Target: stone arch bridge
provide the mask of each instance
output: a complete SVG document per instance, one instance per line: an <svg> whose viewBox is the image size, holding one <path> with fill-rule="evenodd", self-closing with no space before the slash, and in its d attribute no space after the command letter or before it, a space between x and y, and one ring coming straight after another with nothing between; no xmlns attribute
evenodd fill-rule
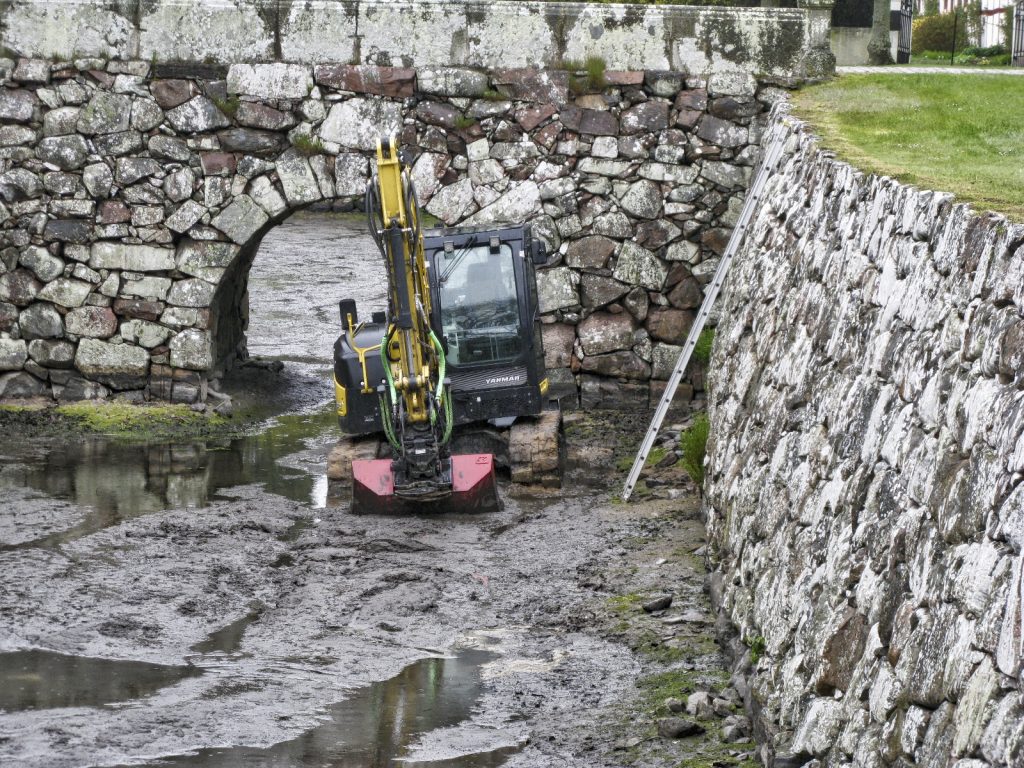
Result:
<svg viewBox="0 0 1024 768"><path fill-rule="evenodd" d="M140 60L146 35L126 36L125 50L109 51L90 37L86 16L61 40L31 15L47 2L11 3L5 45L25 55L0 60L0 397L51 396L61 400L109 396L121 392L182 402L203 401L207 383L244 352L243 304L249 267L263 234L293 212L315 203L362 195L377 137L394 131L415 156L414 175L422 205L448 225L531 220L557 257L539 277L548 367L558 393L586 404L644 408L660 394L736 216L756 156L767 109L793 83L808 50L807 15L799 16L803 33L770 39L790 41L769 56L716 60L717 37L707 37L708 56L678 69L609 68L600 78L561 68L461 66L390 67L365 64L272 62L274 45L252 63L165 62ZM630 64L629 35L651 35L651 20L613 17L599 22L617 34L605 42L617 61ZM764 27L766 16L758 10L749 16ZM645 53L664 67L672 59Z"/></svg>

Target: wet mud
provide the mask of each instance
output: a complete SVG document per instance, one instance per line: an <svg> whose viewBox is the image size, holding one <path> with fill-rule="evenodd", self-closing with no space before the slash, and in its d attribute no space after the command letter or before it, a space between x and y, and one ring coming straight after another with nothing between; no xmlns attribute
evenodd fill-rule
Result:
<svg viewBox="0 0 1024 768"><path fill-rule="evenodd" d="M626 505L615 502L622 473L608 468L632 454L644 425L614 416L573 417L567 437L572 469L559 493L501 485L504 509L489 515L354 516L326 496L326 455L335 437L324 361L292 339L276 347L285 368L269 377L247 379L253 395L274 400L281 410L250 435L238 439L127 446L102 440L4 445L0 460L0 697L0 765L35 767L150 765L521 767L746 765L752 744L725 742L717 720L704 723L705 734L681 740L657 736L667 697L705 689L726 695L727 680L703 586L702 537L696 490L681 471L663 478L646 500ZM671 607L650 614L640 604L663 592L673 595ZM655 498L669 486L677 491L673 500Z"/></svg>

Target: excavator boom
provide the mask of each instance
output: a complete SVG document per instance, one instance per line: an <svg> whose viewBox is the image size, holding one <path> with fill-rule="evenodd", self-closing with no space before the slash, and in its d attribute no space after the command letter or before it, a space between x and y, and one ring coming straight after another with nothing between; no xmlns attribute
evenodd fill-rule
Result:
<svg viewBox="0 0 1024 768"><path fill-rule="evenodd" d="M384 258L388 284L388 308L386 330L379 347L385 380L377 387L382 425L392 451L392 459L353 461L353 512L372 513L426 510L455 511L489 511L499 507L492 455L486 454L451 456L449 446L454 421L450 385L445 375L446 363L444 347L432 329L429 263L425 254L417 204L408 168L399 156L394 136L385 143L378 140L376 172L367 189L366 207L371 233ZM349 334L354 338L359 331L348 318Z"/></svg>

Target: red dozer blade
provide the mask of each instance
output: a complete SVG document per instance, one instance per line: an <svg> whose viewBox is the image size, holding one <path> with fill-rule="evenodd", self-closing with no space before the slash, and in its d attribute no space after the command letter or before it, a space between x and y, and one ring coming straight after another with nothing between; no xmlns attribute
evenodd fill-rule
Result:
<svg viewBox="0 0 1024 768"><path fill-rule="evenodd" d="M356 514L479 513L497 511L500 507L493 458L490 454L452 455L452 485L449 493L441 488L441 499L434 495L427 501L396 495L391 459L353 460L352 465L353 475L352 512Z"/></svg>

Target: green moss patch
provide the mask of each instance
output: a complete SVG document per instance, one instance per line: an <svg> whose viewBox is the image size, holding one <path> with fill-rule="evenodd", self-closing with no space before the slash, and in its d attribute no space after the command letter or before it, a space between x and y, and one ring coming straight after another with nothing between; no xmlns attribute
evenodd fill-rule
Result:
<svg viewBox="0 0 1024 768"><path fill-rule="evenodd" d="M159 404L135 404L112 402L81 402L58 406L55 410L57 414L70 420L79 429L86 432L122 438L147 439L164 436L191 435L205 434L223 427L227 424L227 420L219 416L194 412L187 405Z"/></svg>

